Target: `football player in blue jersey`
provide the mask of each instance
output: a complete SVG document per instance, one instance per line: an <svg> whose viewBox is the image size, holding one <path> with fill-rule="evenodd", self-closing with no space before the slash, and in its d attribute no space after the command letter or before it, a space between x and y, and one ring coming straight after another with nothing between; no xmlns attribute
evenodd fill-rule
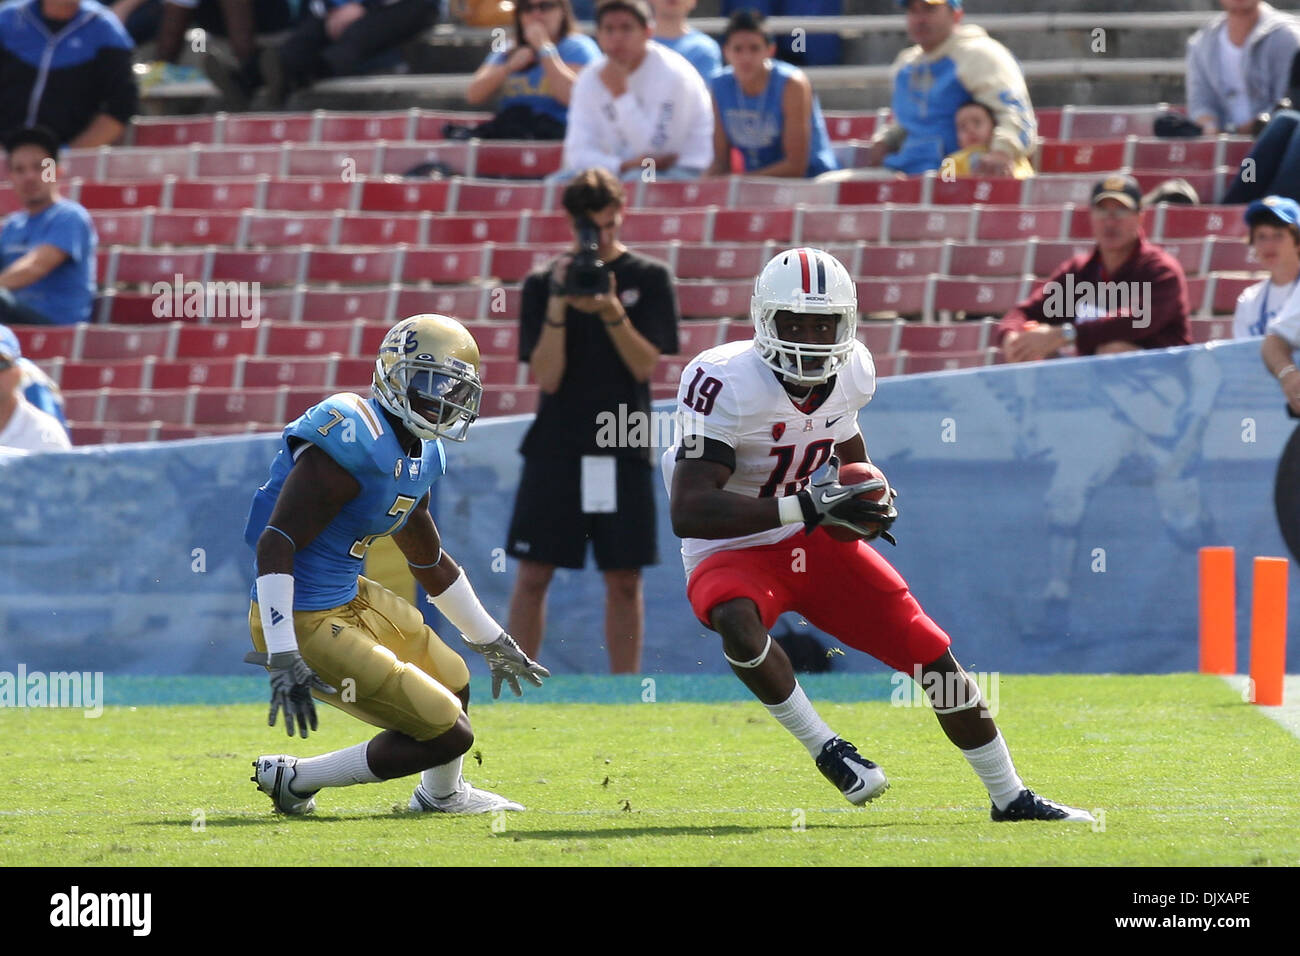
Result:
<svg viewBox="0 0 1300 956"><path fill-rule="evenodd" d="M455 320L439 315L418 315L398 322L381 343L369 400L348 392L330 396L287 426L268 481L255 494L244 539L256 550L256 578L249 621L255 651L245 659L269 669L271 686L270 725L282 709L290 737L296 726L304 739L317 725L313 696L383 730L367 742L316 757L260 756L252 779L282 814L310 813L319 789L385 780L422 773L409 803L411 810L466 813L524 809L519 804L468 784L461 774L462 759L474 740L468 719L469 673L464 661L426 625L418 609L359 573L373 540L391 534L435 606L489 664L495 698L505 680L518 696L520 677L538 686L550 672L526 656L480 603L462 569L445 551L428 509L430 487L446 470L442 438L462 442L480 404L479 351L471 334Z"/></svg>

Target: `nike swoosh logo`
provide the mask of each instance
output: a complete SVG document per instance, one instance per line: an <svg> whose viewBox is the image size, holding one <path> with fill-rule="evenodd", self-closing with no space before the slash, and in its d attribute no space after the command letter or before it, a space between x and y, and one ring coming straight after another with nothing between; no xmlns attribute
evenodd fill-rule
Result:
<svg viewBox="0 0 1300 956"><path fill-rule="evenodd" d="M833 419L827 419L826 423L826 427L831 427L837 422L845 416L841 415Z"/></svg>
<svg viewBox="0 0 1300 956"><path fill-rule="evenodd" d="M823 491L821 498L821 504L831 504L847 497L850 492L844 491L836 495L832 496Z"/></svg>

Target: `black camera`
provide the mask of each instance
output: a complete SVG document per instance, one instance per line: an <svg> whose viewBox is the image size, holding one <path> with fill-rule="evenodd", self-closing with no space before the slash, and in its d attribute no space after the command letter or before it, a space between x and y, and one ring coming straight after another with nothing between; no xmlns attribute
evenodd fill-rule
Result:
<svg viewBox="0 0 1300 956"><path fill-rule="evenodd" d="M565 296L589 297L609 293L609 268L599 257L600 228L586 216L575 221L579 248L569 265L565 275L561 291Z"/></svg>

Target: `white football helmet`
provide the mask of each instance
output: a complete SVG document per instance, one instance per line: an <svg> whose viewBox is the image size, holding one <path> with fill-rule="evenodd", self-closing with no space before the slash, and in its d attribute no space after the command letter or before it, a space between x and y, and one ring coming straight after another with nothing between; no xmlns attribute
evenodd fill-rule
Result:
<svg viewBox="0 0 1300 956"><path fill-rule="evenodd" d="M841 262L825 251L807 246L781 252L769 261L756 279L751 304L751 315L755 328L754 345L763 361L789 381L810 384L825 382L847 362L853 353L857 318L856 285ZM800 344L782 340L777 333L775 314L784 310L799 313L827 314L838 317L835 342L823 345ZM820 364L810 365L808 360L819 360Z"/></svg>
<svg viewBox="0 0 1300 956"><path fill-rule="evenodd" d="M479 376L480 354L473 336L457 320L437 314L421 314L402 320L387 333L380 347L372 383L372 393L382 406L395 415L413 435L426 440L444 438L464 442L469 425L478 417L483 388Z"/></svg>

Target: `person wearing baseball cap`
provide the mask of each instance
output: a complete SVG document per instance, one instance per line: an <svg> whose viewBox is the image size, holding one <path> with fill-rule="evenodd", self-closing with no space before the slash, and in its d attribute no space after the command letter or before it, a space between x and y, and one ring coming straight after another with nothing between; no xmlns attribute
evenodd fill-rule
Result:
<svg viewBox="0 0 1300 956"><path fill-rule="evenodd" d="M1248 242L1260 267L1269 271L1269 277L1242 291L1236 303L1233 327L1233 338L1247 338L1264 336L1291 298L1300 279L1300 204L1289 198L1271 195L1250 203L1243 217L1249 229Z"/></svg>
<svg viewBox="0 0 1300 956"><path fill-rule="evenodd" d="M1092 251L1065 261L1041 288L1004 315L998 326L999 343L1008 362L1023 362L1049 358L1069 344L1082 356L1189 344L1188 329L1189 302L1185 275L1177 259L1143 237L1141 226L1141 188L1132 176L1117 172L1101 178L1092 189L1090 216L1095 246Z"/></svg>
<svg viewBox="0 0 1300 956"><path fill-rule="evenodd" d="M0 456L32 452L67 449L71 447L66 433L58 419L29 402L23 394L24 374L20 344L14 332L6 326L0 324Z"/></svg>

